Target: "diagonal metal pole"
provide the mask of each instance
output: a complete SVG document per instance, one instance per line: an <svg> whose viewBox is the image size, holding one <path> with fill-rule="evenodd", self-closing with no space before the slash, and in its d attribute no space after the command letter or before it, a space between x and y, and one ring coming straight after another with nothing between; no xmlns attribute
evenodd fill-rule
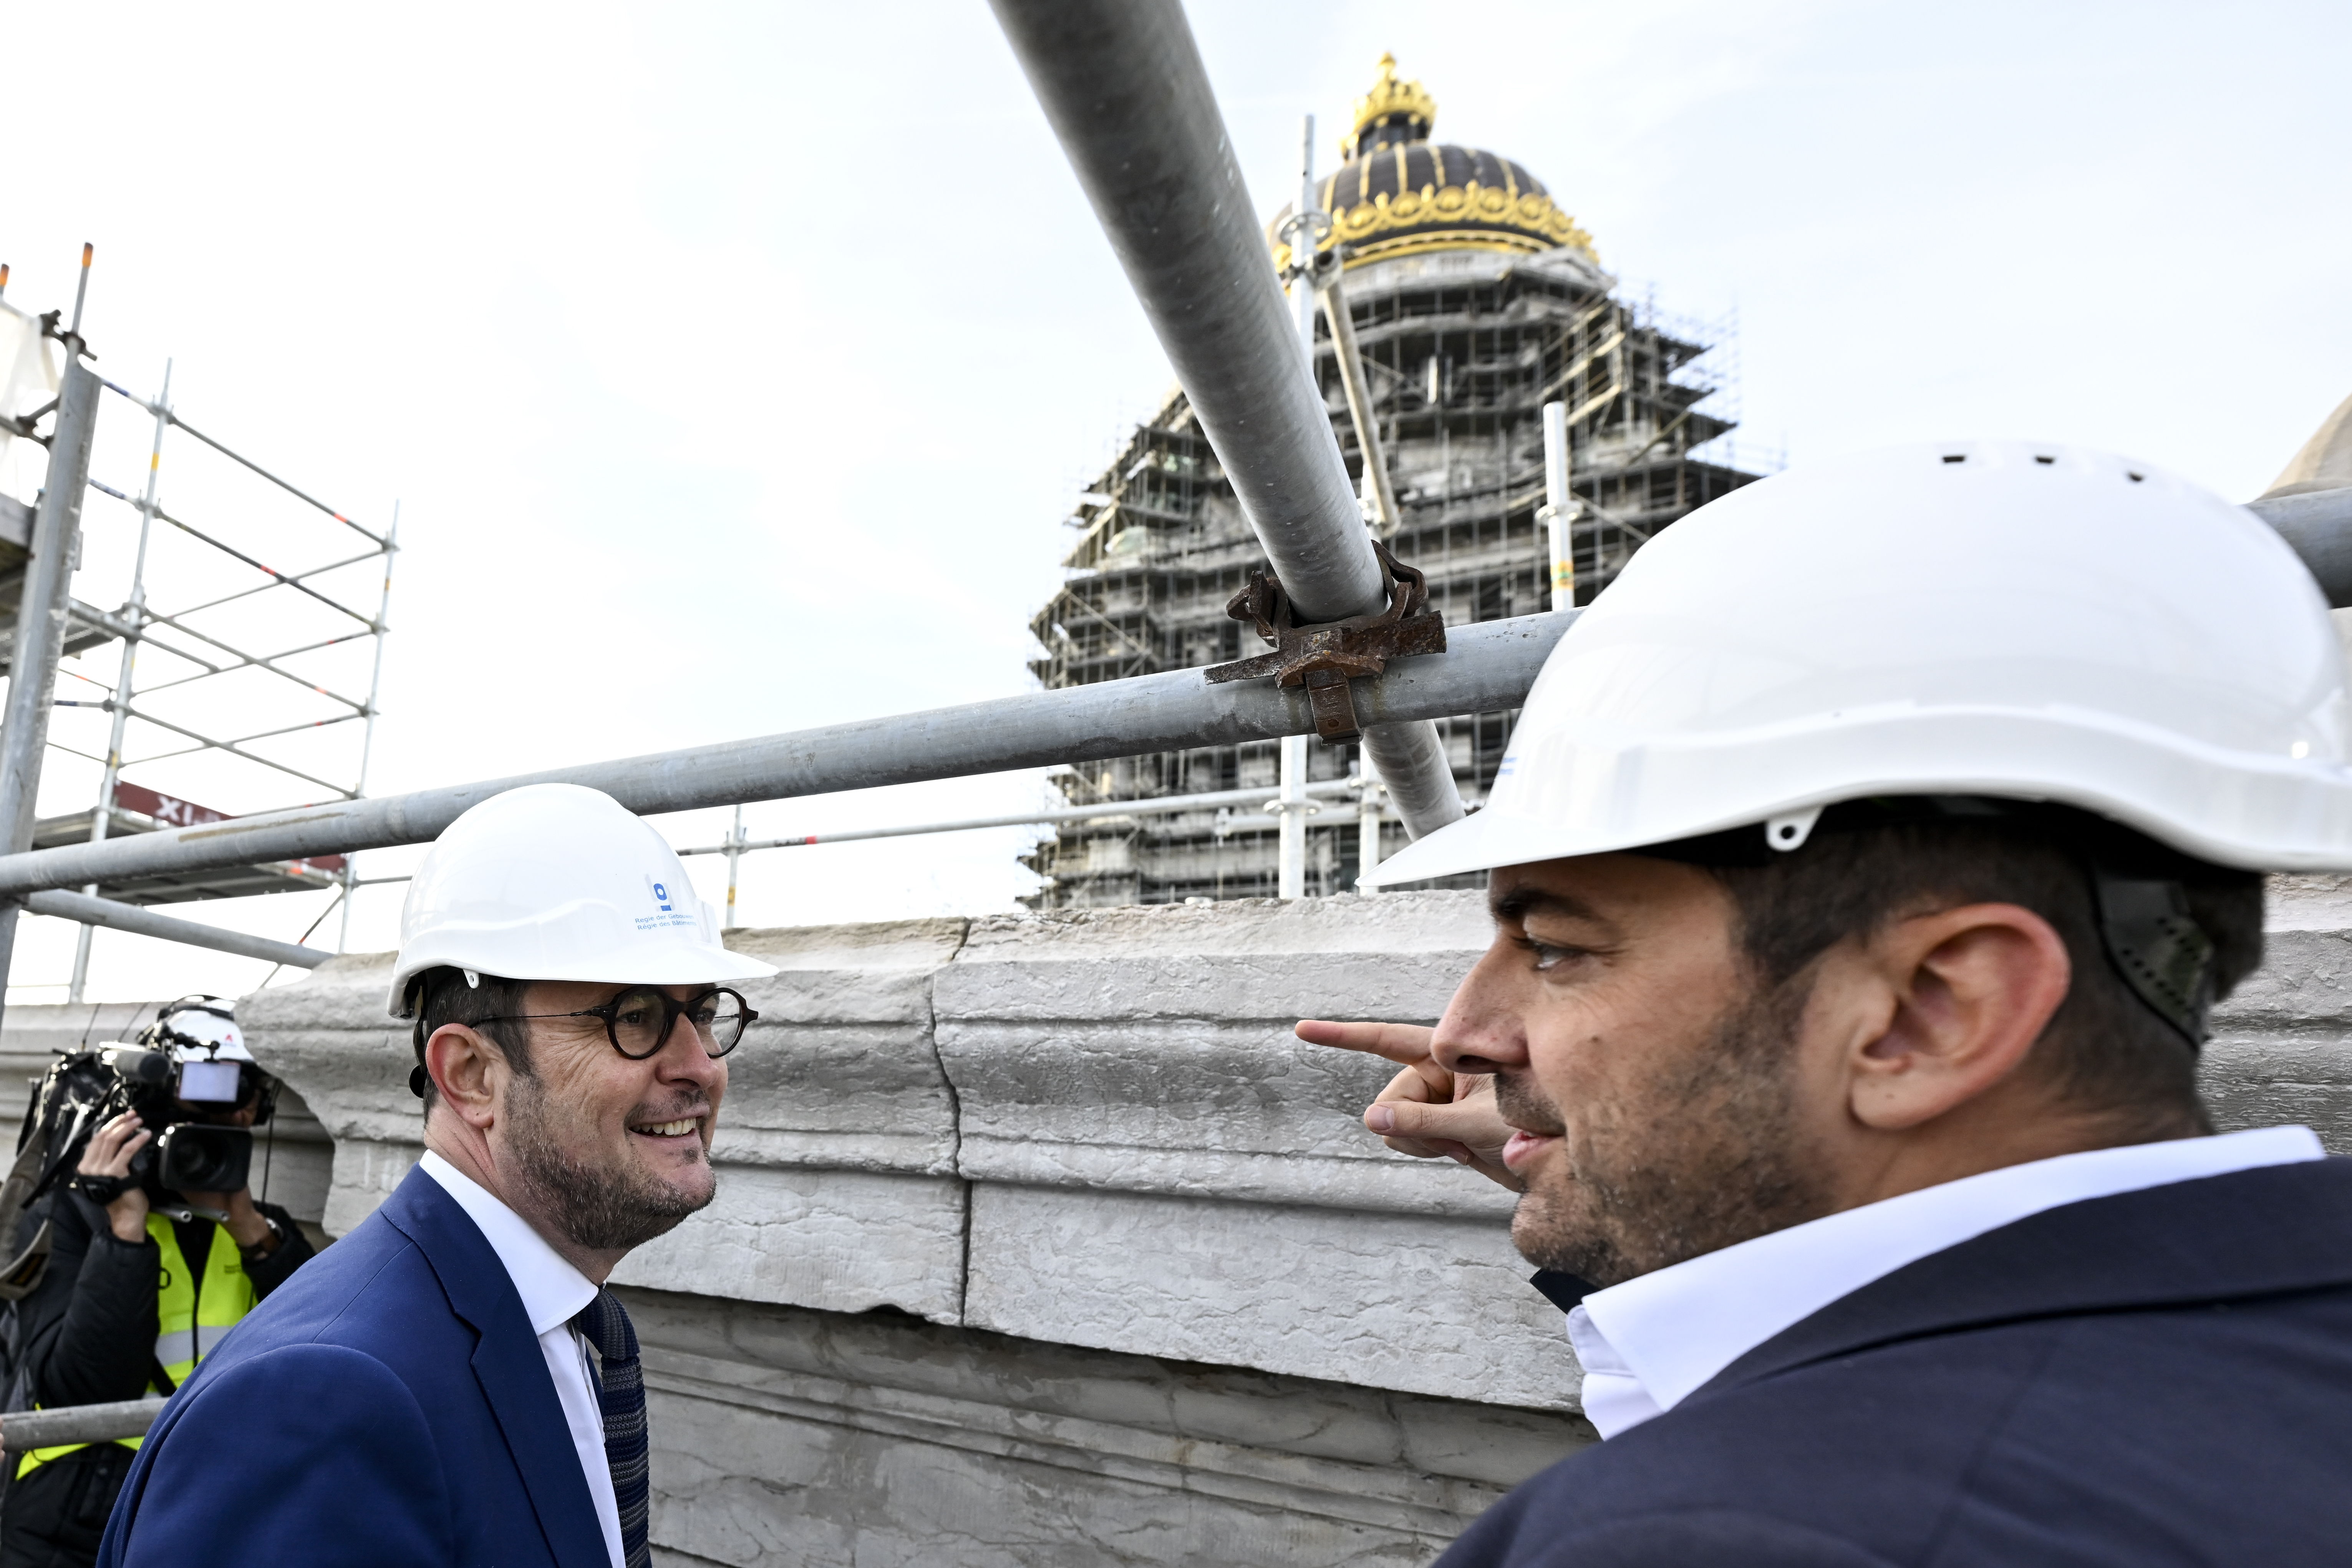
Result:
<svg viewBox="0 0 2352 1568"><path fill-rule="evenodd" d="M68 357L51 441L49 462L35 521L16 626L4 721L0 723L0 845L10 854L30 848L58 660L62 651L69 603L68 585L91 453L100 383L81 359L82 342L77 332L67 336ZM22 903L11 899L0 904L0 1011L5 1011L6 984Z"/></svg>
<svg viewBox="0 0 2352 1568"><path fill-rule="evenodd" d="M281 966L317 967L332 956L321 951L163 915L142 907L63 890L47 890L25 895L25 904L33 913L80 922L86 930L98 924L140 935L269 961Z"/></svg>
<svg viewBox="0 0 2352 1568"><path fill-rule="evenodd" d="M133 679L145 605L144 570L156 508L162 445L169 424L170 386L173 364L167 360L161 391L155 403L150 467L140 507L141 522L129 598L123 617L132 633L123 638L115 691L107 758L90 834L90 843L102 842L110 833L133 689ZM79 928L68 1005L78 1005L83 1001L95 927L86 922ZM81 889L85 896L95 897L100 889L95 882Z"/></svg>
<svg viewBox="0 0 2352 1568"><path fill-rule="evenodd" d="M1323 312L1331 331L1336 361L1359 443L1362 476L1359 490L1381 538L1392 538L1401 525L1402 516L1387 466L1374 406L1342 281L1340 264L1334 258L1318 275Z"/></svg>
<svg viewBox="0 0 2352 1568"><path fill-rule="evenodd" d="M165 719L149 711L133 711L132 718L197 742L192 750L216 749L316 786L344 799L354 798L354 791L245 749L238 742L214 737ZM161 760L161 756L184 753L151 754L139 760L143 763ZM331 721L340 722L358 715L347 715ZM306 723L293 728L305 729L314 727Z"/></svg>
<svg viewBox="0 0 2352 1568"><path fill-rule="evenodd" d="M150 611L144 616L142 636L160 648L204 667L208 676L247 668L257 668L311 692L352 709L355 714L363 711L363 704L274 664L271 659L281 656L252 655L222 639L184 624L176 616ZM235 662L216 665L194 658L151 636L154 626L165 626L230 656ZM362 628L338 641L373 635L371 623L362 620Z"/></svg>
<svg viewBox="0 0 2352 1568"><path fill-rule="evenodd" d="M378 557L383 553L383 549L375 549L289 574L285 582L273 581L234 592L212 600L181 607L173 613L184 616L194 615L294 584L300 584Z"/></svg>
<svg viewBox="0 0 2352 1568"><path fill-rule="evenodd" d="M1194 39L1178 0L992 0L992 5L1260 542L1302 621L1327 622L1384 609L1390 594L1322 397L1302 373L1297 335ZM1367 725L1362 737L1409 832L1417 837L1460 817L1465 810L1433 724ZM1311 283L1299 301L1313 310Z"/></svg>
<svg viewBox="0 0 2352 1568"><path fill-rule="evenodd" d="M1286 736L1279 744L1279 796L1265 808L1278 816L1277 898L1295 900L1305 896L1308 816L1316 811L1305 794L1311 760L1307 736ZM1314 177L1314 118L1310 113L1302 119L1298 199L1292 216L1292 307L1308 384L1320 402L1320 387L1316 370L1316 295L1311 282L1317 247Z"/></svg>

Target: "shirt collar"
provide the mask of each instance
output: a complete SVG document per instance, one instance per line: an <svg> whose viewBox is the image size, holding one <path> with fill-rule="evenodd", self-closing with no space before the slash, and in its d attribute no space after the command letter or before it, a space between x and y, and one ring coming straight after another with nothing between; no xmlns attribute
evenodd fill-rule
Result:
<svg viewBox="0 0 2352 1568"><path fill-rule="evenodd" d="M1912 1192L1778 1231L1593 1292L1577 1309L1658 1411L1670 1409L1754 1348L1832 1303L1910 1263L2039 1212L2077 1202L2247 1169L2323 1158L2325 1152L2308 1127L2284 1126L2079 1152L2014 1165Z"/></svg>
<svg viewBox="0 0 2352 1568"><path fill-rule="evenodd" d="M507 1205L436 1152L427 1151L419 1164L471 1218L505 1267L536 1336L567 1323L596 1297L597 1287L551 1247L547 1240Z"/></svg>

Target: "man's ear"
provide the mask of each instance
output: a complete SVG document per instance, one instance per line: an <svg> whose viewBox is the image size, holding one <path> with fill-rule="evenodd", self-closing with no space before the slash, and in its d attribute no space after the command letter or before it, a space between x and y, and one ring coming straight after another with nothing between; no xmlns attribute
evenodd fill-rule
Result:
<svg viewBox="0 0 2352 1568"><path fill-rule="evenodd" d="M466 1025L453 1023L441 1026L426 1041L425 1065L437 1090L440 1102L469 1126L486 1131L495 1119L496 1091L506 1065L502 1054L477 1030Z"/></svg>
<svg viewBox="0 0 2352 1568"><path fill-rule="evenodd" d="M1899 920L1884 928L1860 955L1894 1003L1882 1032L1856 1042L1847 1062L1850 1109L1858 1121L1879 1131L1901 1131L1934 1120L1990 1090L2022 1062L2066 997L2071 982L2071 961L2063 939L2043 917L2017 904L1982 903Z"/></svg>

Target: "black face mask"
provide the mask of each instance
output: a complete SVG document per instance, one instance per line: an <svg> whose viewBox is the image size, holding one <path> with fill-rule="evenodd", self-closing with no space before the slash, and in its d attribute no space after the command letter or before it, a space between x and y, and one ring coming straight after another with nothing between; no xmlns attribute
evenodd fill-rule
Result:
<svg viewBox="0 0 2352 1568"><path fill-rule="evenodd" d="M2134 994L2196 1050L2210 1037L2210 1016L2215 998L2216 944L2194 918L2180 871L2187 858L2138 833L2079 809L2044 803L1959 795L1875 796L1826 806L1805 840L1809 844L1825 835L1912 824L1966 822L2012 823L2035 827L2073 850L2084 868L2105 957ZM1627 851L1704 868L1764 868L1790 851L1775 850L1767 840L1764 824L1759 823Z"/></svg>

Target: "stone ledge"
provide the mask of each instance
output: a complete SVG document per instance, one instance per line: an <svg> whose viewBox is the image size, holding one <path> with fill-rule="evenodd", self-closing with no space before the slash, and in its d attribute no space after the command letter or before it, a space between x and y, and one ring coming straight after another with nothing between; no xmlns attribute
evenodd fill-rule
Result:
<svg viewBox="0 0 2352 1568"><path fill-rule="evenodd" d="M1517 1480L1592 1439L1581 1419L1078 1349L872 1314L850 1317L632 1289L623 1292L643 1342L657 1432L656 1543L679 1559L743 1564L1048 1564L1181 1561L1421 1563ZM989 1499L978 1513L954 1506L973 1490Z"/></svg>
<svg viewBox="0 0 2352 1568"><path fill-rule="evenodd" d="M1556 1410L1575 1410L1580 1377L1558 1312L1526 1283L1531 1270L1512 1247L1505 1221L1381 1215L1117 1193L980 1184L971 1191L965 1323L1031 1339L1337 1380L1374 1387Z"/></svg>
<svg viewBox="0 0 2352 1568"><path fill-rule="evenodd" d="M957 1168L969 1180L1017 1185L1064 1187L1340 1210L1360 1214L1484 1218L1506 1222L1516 1207L1517 1195L1479 1176L1465 1181L1433 1179L1454 1173L1378 1149L1360 1156L1175 1149L1103 1142L1073 1142L966 1133Z"/></svg>

